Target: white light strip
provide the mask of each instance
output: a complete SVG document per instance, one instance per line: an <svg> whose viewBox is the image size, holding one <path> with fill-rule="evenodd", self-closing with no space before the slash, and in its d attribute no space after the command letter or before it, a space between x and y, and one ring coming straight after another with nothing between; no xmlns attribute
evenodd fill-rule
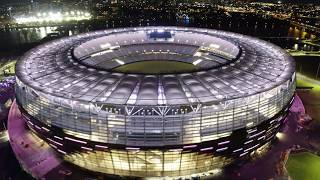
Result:
<svg viewBox="0 0 320 180"><path fill-rule="evenodd" d="M238 157L241 157L247 154L249 152L245 152L239 155L241 156Z"/></svg>
<svg viewBox="0 0 320 180"><path fill-rule="evenodd" d="M202 59L199 59L195 61L191 64L196 65L200 63L201 61L202 63Z"/></svg>
<svg viewBox="0 0 320 180"><path fill-rule="evenodd" d="M140 148L130 147L126 147L126 150L140 150Z"/></svg>
<svg viewBox="0 0 320 180"><path fill-rule="evenodd" d="M198 146L196 145L189 145L187 146L183 146L184 149L189 148L194 148Z"/></svg>
<svg viewBox="0 0 320 180"><path fill-rule="evenodd" d="M54 144L49 143L49 145L56 149L57 149L57 146L53 145Z"/></svg>
<svg viewBox="0 0 320 180"><path fill-rule="evenodd" d="M260 144L259 143L254 146L243 151L246 152L247 152L259 146Z"/></svg>
<svg viewBox="0 0 320 180"><path fill-rule="evenodd" d="M73 139L68 137L64 137L64 138L69 140L72 141L84 144L87 144L87 142L79 140Z"/></svg>
<svg viewBox="0 0 320 180"><path fill-rule="evenodd" d="M222 145L227 144L231 141L226 141L218 143L218 145Z"/></svg>
<svg viewBox="0 0 320 180"><path fill-rule="evenodd" d="M275 120L274 118L273 120L268 123L272 124Z"/></svg>
<svg viewBox="0 0 320 180"><path fill-rule="evenodd" d="M49 138L47 138L49 141L53 143L58 145L62 146L64 145L60 143L53 140Z"/></svg>
<svg viewBox="0 0 320 180"><path fill-rule="evenodd" d="M262 131L253 135L249 136L250 139L254 137L258 136L265 132L265 130Z"/></svg>
<svg viewBox="0 0 320 180"><path fill-rule="evenodd" d="M214 147L210 147L206 148L200 149L200 151L205 151L214 149L212 148Z"/></svg>
<svg viewBox="0 0 320 180"><path fill-rule="evenodd" d="M257 129L250 129L246 131L249 133L249 134L257 131Z"/></svg>
<svg viewBox="0 0 320 180"><path fill-rule="evenodd" d="M58 136L54 136L54 138L56 138L60 140L62 140L64 139Z"/></svg>
<svg viewBox="0 0 320 180"><path fill-rule="evenodd" d="M235 150L232 152L237 152L243 150L243 148L240 148Z"/></svg>
<svg viewBox="0 0 320 180"><path fill-rule="evenodd" d="M228 149L228 147L224 147L224 148L217 149L216 152L220 152Z"/></svg>
<svg viewBox="0 0 320 180"><path fill-rule="evenodd" d="M254 141L252 140L248 140L250 141L247 141L243 144L248 144Z"/></svg>
<svg viewBox="0 0 320 180"><path fill-rule="evenodd" d="M121 65L126 64L124 62L118 59L115 59L115 61Z"/></svg>
<svg viewBox="0 0 320 180"><path fill-rule="evenodd" d="M94 149L90 148L81 146L81 148L87 150L92 151Z"/></svg>
<svg viewBox="0 0 320 180"><path fill-rule="evenodd" d="M90 57L93 57L102 55L108 53L113 52L113 50L107 50L103 51L96 53L90 55Z"/></svg>
<svg viewBox="0 0 320 180"><path fill-rule="evenodd" d="M59 152L66 155L67 153L66 152L59 149L57 149L58 151Z"/></svg>
<svg viewBox="0 0 320 180"><path fill-rule="evenodd" d="M29 120L28 123L32 125L33 126L35 125L31 122Z"/></svg>
<svg viewBox="0 0 320 180"><path fill-rule="evenodd" d="M50 131L50 130L44 127L40 127L43 129L48 132Z"/></svg>
<svg viewBox="0 0 320 180"><path fill-rule="evenodd" d="M266 136L262 136L257 139L259 140L266 138L264 137Z"/></svg>
<svg viewBox="0 0 320 180"><path fill-rule="evenodd" d="M290 102L289 104L293 104L292 103L295 99L295 97L293 97Z"/></svg>
<svg viewBox="0 0 320 180"><path fill-rule="evenodd" d="M95 145L95 147L107 149L109 148L106 146L99 145Z"/></svg>

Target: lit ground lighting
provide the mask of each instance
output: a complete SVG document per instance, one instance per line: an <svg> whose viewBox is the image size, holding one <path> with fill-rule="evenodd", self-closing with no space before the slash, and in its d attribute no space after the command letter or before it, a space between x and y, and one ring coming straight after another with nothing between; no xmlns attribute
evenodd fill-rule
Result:
<svg viewBox="0 0 320 180"><path fill-rule="evenodd" d="M15 17L15 19L18 24L35 23L53 22L57 22L74 21L87 20L91 18L91 14L89 12L77 11L72 11L68 12L63 12L65 13L59 12L50 12L38 13L35 15L23 15Z"/></svg>
<svg viewBox="0 0 320 180"><path fill-rule="evenodd" d="M160 179L164 180L181 179L190 179L203 178L207 177L208 178L218 177L218 176L222 175L223 172L222 169L218 168L211 170L204 173L190 174L192 175L185 176L173 177L175 178L171 177L166 177ZM146 180L159 180L159 177L152 177L150 178L146 178Z"/></svg>
<svg viewBox="0 0 320 180"><path fill-rule="evenodd" d="M0 143L6 142L10 140L9 139L8 132L7 131L4 131L0 132Z"/></svg>
<svg viewBox="0 0 320 180"><path fill-rule="evenodd" d="M276 135L277 138L281 141L285 140L285 134L281 132L278 132Z"/></svg>
<svg viewBox="0 0 320 180"><path fill-rule="evenodd" d="M297 73L297 82L299 87L299 85L302 86L310 86L315 88L318 89L320 88L320 81L310 78L300 73Z"/></svg>

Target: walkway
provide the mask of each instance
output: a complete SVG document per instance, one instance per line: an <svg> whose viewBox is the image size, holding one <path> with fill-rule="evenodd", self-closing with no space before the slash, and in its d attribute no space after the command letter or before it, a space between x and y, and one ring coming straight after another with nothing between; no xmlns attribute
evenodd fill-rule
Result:
<svg viewBox="0 0 320 180"><path fill-rule="evenodd" d="M51 170L58 166L62 162L57 157L55 153L49 146L40 139L33 135L26 127L25 122L22 118L19 110L15 102L14 102L11 107L8 118L8 131L10 139L10 143L13 150L17 158L24 169L30 173L33 177L37 178L41 178Z"/></svg>
<svg viewBox="0 0 320 180"><path fill-rule="evenodd" d="M14 101L11 107L8 117L8 131L10 139L10 143L13 151L15 155L19 161L24 170L31 174L31 175L37 179L47 179L62 180L66 179L70 180L89 179L97 178L97 174L83 170L77 167L62 160L56 153L47 143L40 139L31 132L26 125L26 122L22 118L21 114L15 101ZM72 172L72 175L66 175L66 172Z"/></svg>

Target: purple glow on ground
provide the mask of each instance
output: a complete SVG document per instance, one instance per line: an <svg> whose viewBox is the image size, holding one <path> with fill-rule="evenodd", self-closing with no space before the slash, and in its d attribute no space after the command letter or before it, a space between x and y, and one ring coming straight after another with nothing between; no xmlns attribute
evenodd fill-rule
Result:
<svg viewBox="0 0 320 180"><path fill-rule="evenodd" d="M10 143L13 150L22 167L34 177L37 178L41 178L45 176L49 172L60 164L62 161L56 154L53 149L50 148L46 143L42 142L36 141L36 138L32 134L30 130L28 129L15 101L14 102L11 107L8 117L8 131L10 139Z"/></svg>

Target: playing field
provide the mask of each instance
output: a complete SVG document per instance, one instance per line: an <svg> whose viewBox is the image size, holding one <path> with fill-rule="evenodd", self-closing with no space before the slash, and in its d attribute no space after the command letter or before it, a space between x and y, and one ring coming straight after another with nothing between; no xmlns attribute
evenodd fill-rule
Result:
<svg viewBox="0 0 320 180"><path fill-rule="evenodd" d="M291 154L287 162L286 167L290 176L293 180L319 180L320 178L320 157L316 155L309 153L305 153Z"/></svg>
<svg viewBox="0 0 320 180"><path fill-rule="evenodd" d="M116 68L114 70L119 72L134 73L153 74L172 73L176 73L187 72L197 70L198 67L192 64L187 63L183 62L164 60L151 60L149 61L141 61L123 65Z"/></svg>

